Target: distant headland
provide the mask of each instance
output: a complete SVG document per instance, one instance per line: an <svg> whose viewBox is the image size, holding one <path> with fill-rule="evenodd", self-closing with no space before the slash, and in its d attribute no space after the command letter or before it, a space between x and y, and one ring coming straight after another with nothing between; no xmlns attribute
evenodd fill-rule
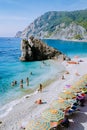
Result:
<svg viewBox="0 0 87 130"><path fill-rule="evenodd" d="M47 40L47 38L52 39L57 39L66 40L87 41L87 9L83 10L71 11L51 11L44 14L36 19L27 27L22 31L18 31L16 35L16 37L27 38L28 38L32 35L36 38L42 39L46 38Z"/></svg>

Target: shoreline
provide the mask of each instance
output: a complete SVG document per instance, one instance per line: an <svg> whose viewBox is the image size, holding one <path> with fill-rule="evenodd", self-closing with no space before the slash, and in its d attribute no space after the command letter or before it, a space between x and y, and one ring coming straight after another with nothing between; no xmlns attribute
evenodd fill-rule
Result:
<svg viewBox="0 0 87 130"><path fill-rule="evenodd" d="M43 112L46 108L50 107L51 102L56 99L58 99L58 93L59 93L63 90L65 85L70 84L72 85L75 81L77 81L80 77L86 73L87 73L87 69L86 71L85 68L87 65L87 58L79 58L78 60L80 59L84 61L78 64L73 65L67 64L67 62L66 61L62 62L62 65L65 66L67 72L68 70L69 72L69 74L64 74L65 79L63 81L60 77L55 81L45 87L41 93L40 92L36 93L30 97L30 96L26 98L26 97L21 100L20 103L16 104L13 108L9 113L7 116L0 118L0 121L2 121L2 124L0 126L0 130L20 130L20 128L23 122L24 123L28 123L30 119L35 119L41 116L42 110ZM43 102L47 102L45 104L39 105L35 104L35 101L38 99L42 99ZM75 75L76 71L77 72L81 75L79 76Z"/></svg>
<svg viewBox="0 0 87 130"><path fill-rule="evenodd" d="M42 41L44 39L55 40L67 41L76 42L87 42L87 40L86 39L82 40L74 39L64 39L66 38L62 39L52 38L43 38Z"/></svg>
<svg viewBox="0 0 87 130"><path fill-rule="evenodd" d="M62 39L60 40L67 41L78 42L87 42L87 40L83 40L73 39Z"/></svg>
<svg viewBox="0 0 87 130"><path fill-rule="evenodd" d="M19 104L23 99L24 101L24 98L33 96L34 95L37 93L37 89L39 88L39 84L38 86L37 84L35 88L32 88L26 89L24 86L23 91L25 91L25 94L22 95L16 99L12 100L13 101L8 102L0 108L0 118L2 118L6 116L10 113L10 110L11 112L14 106L15 108L15 105ZM51 79L48 79L43 82L42 81L43 87L43 89L48 86L50 85L57 80L60 76L61 75L65 72L64 68L65 69L64 67L63 70L57 74L55 72L56 75L55 76L51 78L52 77L48 77ZM53 66L61 65L59 61L55 60L51 60L50 63L53 64L55 65Z"/></svg>

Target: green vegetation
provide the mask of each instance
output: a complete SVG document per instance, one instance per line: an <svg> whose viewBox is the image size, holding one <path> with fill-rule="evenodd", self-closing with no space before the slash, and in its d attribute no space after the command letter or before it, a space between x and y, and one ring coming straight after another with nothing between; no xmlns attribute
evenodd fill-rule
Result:
<svg viewBox="0 0 87 130"><path fill-rule="evenodd" d="M79 34L80 31L79 31L75 33L74 31L74 28L73 27L76 27L74 25L76 25L77 28L79 28L81 30L82 29L84 32L85 33L85 36L87 34L87 9L84 10L77 10L77 11L50 11L50 12L48 12L39 17L39 18L35 19L33 23L30 24L23 32L23 34L22 34L22 32L21 33L19 32L18 35L17 35L18 37L22 37L22 35L23 35L23 37L25 36L26 37L28 38L30 35L33 35L33 36L41 36L41 37L44 37L45 36L46 38L48 38L55 34L55 35L57 34L58 35L58 33L57 32L62 32L63 29L67 29L68 30L68 27L70 27L69 29L70 31L69 32L67 31L66 32L68 32L68 34L67 35L70 33L71 34L72 33L74 35L75 34L76 36L75 36L75 39L82 39L84 36L83 37L80 35L82 32ZM77 27L77 25L81 25L83 28L81 28L79 26ZM83 30L86 29L86 31ZM76 35L76 34L79 34L79 35ZM71 25L71 27L69 25ZM83 33L82 35L84 35ZM72 36L74 38L74 36ZM63 34L60 34L63 35ZM83 28L85 28L83 29ZM76 28L75 28L76 29ZM68 37L69 38L69 37Z"/></svg>
<svg viewBox="0 0 87 130"><path fill-rule="evenodd" d="M87 8L86 10L74 11L68 12L67 10L66 12L62 11L59 12L55 11L45 13L45 14L40 17L39 27L40 27L46 23L48 23L48 24L44 30L45 31L53 32L55 30L56 26L62 24L60 23L65 23L65 26L67 26L71 23L73 22L78 24L79 25L83 26L87 31Z"/></svg>
<svg viewBox="0 0 87 130"><path fill-rule="evenodd" d="M82 38L83 37L79 34L77 34L77 36L76 34L74 38L77 39L81 40Z"/></svg>

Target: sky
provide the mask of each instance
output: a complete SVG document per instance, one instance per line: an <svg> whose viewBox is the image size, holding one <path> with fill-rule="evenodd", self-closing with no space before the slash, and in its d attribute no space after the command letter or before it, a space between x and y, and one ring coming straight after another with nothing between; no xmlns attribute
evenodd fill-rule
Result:
<svg viewBox="0 0 87 130"><path fill-rule="evenodd" d="M0 37L14 37L17 32L20 31L24 30L26 27L38 17L49 11L69 11L78 10L87 9L87 0L0 0Z"/></svg>

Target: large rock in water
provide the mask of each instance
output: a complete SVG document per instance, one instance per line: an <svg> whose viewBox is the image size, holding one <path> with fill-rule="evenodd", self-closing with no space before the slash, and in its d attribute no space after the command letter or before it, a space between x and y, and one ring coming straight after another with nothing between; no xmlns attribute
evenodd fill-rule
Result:
<svg viewBox="0 0 87 130"><path fill-rule="evenodd" d="M51 47L50 47L44 43L40 40L36 39L32 36L28 39L30 40L24 40L26 39L22 40L21 45L22 54L20 58L21 61L37 61L49 59L58 58L59 56L63 56L62 57L64 61L66 59L71 60L59 51Z"/></svg>

